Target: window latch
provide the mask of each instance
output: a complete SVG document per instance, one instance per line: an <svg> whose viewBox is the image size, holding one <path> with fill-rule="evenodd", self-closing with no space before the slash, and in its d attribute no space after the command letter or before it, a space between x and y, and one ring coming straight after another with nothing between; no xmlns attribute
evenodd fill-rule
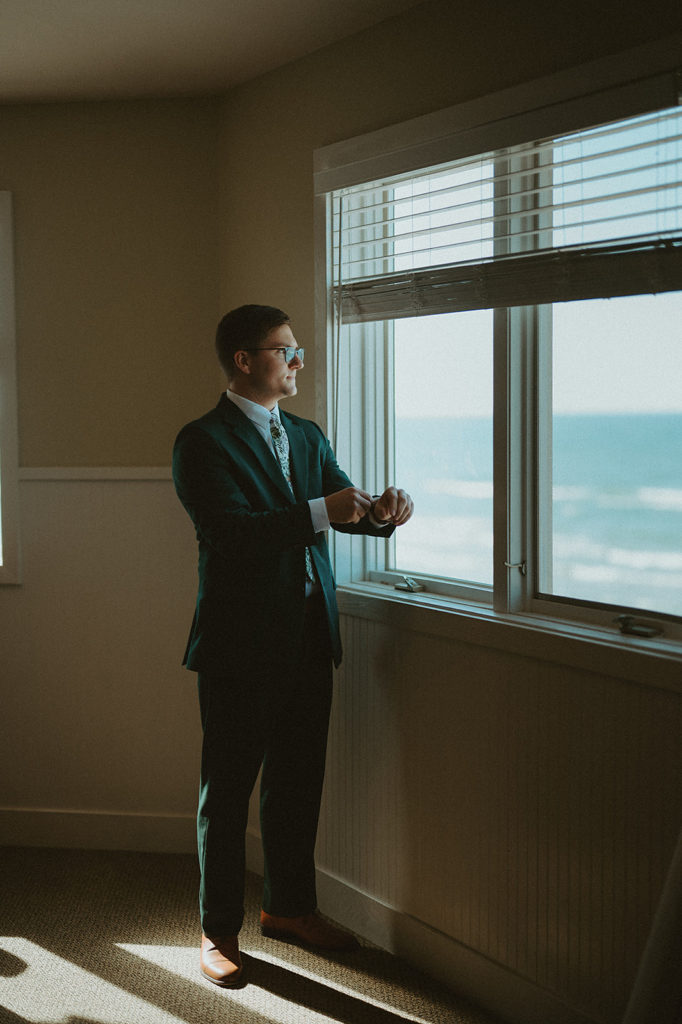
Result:
<svg viewBox="0 0 682 1024"><path fill-rule="evenodd" d="M402 576L403 583L396 583L393 589L415 593L426 590L425 589L424 585L418 582L414 578L407 576Z"/></svg>
<svg viewBox="0 0 682 1024"><path fill-rule="evenodd" d="M663 629L651 622L644 620L637 620L634 616L626 614L621 614L613 621L619 624L619 629L622 634L649 638L663 634Z"/></svg>

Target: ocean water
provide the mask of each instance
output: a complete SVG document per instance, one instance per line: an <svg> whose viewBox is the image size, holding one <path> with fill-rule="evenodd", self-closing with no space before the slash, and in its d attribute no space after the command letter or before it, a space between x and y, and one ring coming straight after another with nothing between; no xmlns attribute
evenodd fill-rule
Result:
<svg viewBox="0 0 682 1024"><path fill-rule="evenodd" d="M635 415L566 415L553 418L552 579L549 593L682 616L682 414L639 414ZM492 422L485 419L400 419L396 424L397 481L415 497L415 518L396 534L398 568L490 584L493 577L492 530Z"/></svg>

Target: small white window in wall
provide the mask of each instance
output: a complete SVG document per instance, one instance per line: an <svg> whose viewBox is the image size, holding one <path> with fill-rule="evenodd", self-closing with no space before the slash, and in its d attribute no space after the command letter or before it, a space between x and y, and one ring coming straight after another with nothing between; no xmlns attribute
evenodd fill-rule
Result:
<svg viewBox="0 0 682 1024"><path fill-rule="evenodd" d="M682 617L682 108L676 104L675 76L670 74L595 96L497 120L439 136L420 118L413 147L406 128L399 146L395 129L320 152L316 189L325 206L326 267L324 309L330 342L330 428L341 462L371 491L393 479L413 494L416 516L389 541L338 538L337 570L341 583L367 581L492 604L496 609L619 624L623 631L677 633ZM420 166L418 159L438 153L438 159Z"/></svg>
<svg viewBox="0 0 682 1024"><path fill-rule="evenodd" d="M19 583L18 497L17 474L17 426L15 333L12 215L11 196L6 192L0 192L0 583Z"/></svg>

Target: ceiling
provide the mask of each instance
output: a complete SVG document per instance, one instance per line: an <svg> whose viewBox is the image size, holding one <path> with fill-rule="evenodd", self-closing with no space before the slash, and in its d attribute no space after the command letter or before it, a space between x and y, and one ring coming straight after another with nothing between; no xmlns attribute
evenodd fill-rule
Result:
<svg viewBox="0 0 682 1024"><path fill-rule="evenodd" d="M416 5L420 0L0 0L0 103L143 97L187 96L219 92L314 51Z"/></svg>

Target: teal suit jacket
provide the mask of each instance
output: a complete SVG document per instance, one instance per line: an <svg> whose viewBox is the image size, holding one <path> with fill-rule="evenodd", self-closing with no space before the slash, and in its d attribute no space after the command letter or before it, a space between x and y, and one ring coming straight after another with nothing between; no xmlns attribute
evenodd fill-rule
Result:
<svg viewBox="0 0 682 1024"><path fill-rule="evenodd" d="M342 655L334 581L324 532L314 533L308 501L351 486L351 481L338 466L327 438L316 424L281 410L281 418L290 442L293 497L278 462L255 427L234 403L223 394L216 408L183 428L176 439L173 455L173 474L176 490L195 527L199 549L199 581L197 602L184 660L190 670L227 675L248 667L249 672L275 667L301 644L305 601L305 547L309 547L325 600L334 662L338 666ZM359 524L335 526L344 531L389 537L393 528L374 528L365 517Z"/></svg>

